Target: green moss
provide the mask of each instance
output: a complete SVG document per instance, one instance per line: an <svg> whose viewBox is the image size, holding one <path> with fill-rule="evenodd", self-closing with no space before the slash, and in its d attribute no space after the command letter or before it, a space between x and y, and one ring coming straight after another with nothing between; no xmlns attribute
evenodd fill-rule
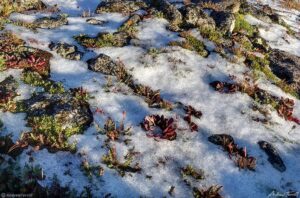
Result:
<svg viewBox="0 0 300 198"><path fill-rule="evenodd" d="M177 42L177 41L168 43L171 46L179 46L185 49L186 49L197 52L200 56L206 57L208 56L208 52L205 48L205 46L203 42L192 36L186 33L182 33L181 36L186 39L185 41L181 42Z"/></svg>
<svg viewBox="0 0 300 198"><path fill-rule="evenodd" d="M199 28L199 30L202 36L207 39L217 44L217 45L222 44L223 36L221 32L214 30L216 29L206 27L204 28Z"/></svg>
<svg viewBox="0 0 300 198"><path fill-rule="evenodd" d="M46 79L45 79L38 74L37 72L25 71L24 73L23 71L22 79L24 82L25 83L33 86L37 86L42 87L44 88L46 92L48 92L52 94L61 93L65 92L64 88L62 83L57 83L53 81Z"/></svg>
<svg viewBox="0 0 300 198"><path fill-rule="evenodd" d="M235 17L236 20L235 25L234 32L238 32L247 34L248 36L252 37L256 31L255 27L254 27L248 23L245 19L244 15L240 14L237 14Z"/></svg>
<svg viewBox="0 0 300 198"><path fill-rule="evenodd" d="M3 56L0 56L0 71L4 71L6 69L5 64L5 60Z"/></svg>
<svg viewBox="0 0 300 198"><path fill-rule="evenodd" d="M280 25L286 28L287 29L287 33L293 36L297 33L293 30L291 28L285 21L281 20L280 19L279 25Z"/></svg>

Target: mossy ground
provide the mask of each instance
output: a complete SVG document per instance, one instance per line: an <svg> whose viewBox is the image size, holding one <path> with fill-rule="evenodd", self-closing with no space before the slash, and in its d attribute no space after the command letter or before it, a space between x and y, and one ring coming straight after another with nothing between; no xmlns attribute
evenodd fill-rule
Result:
<svg viewBox="0 0 300 198"><path fill-rule="evenodd" d="M209 53L208 52L205 48L205 46L203 42L199 40L195 37L187 33L181 33L181 35L184 39L185 37L185 41L177 42L179 41L174 41L169 43L170 46L179 46L185 49L186 49L197 52L200 56L207 57Z"/></svg>
<svg viewBox="0 0 300 198"><path fill-rule="evenodd" d="M250 24L245 20L245 16L242 14L236 14L235 17L236 21L235 22L235 27L233 31L236 32L242 33L246 34L246 35L251 37L253 36L255 32L257 32L256 28Z"/></svg>

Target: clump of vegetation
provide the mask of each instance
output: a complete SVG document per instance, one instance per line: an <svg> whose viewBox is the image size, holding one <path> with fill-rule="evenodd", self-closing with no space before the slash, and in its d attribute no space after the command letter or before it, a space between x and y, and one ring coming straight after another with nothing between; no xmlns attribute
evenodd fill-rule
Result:
<svg viewBox="0 0 300 198"><path fill-rule="evenodd" d="M187 166L181 169L181 174L184 180L187 182L187 177L191 177L196 180L201 180L205 179L204 172L203 170L198 170L194 168L190 165L187 165Z"/></svg>
<svg viewBox="0 0 300 198"><path fill-rule="evenodd" d="M23 194L27 194L33 197L61 197L59 196L68 197L74 197L76 193L74 190L70 190L68 187L64 187L60 186L58 179L54 176L52 179L50 187L42 187L39 183L39 181L43 180L45 177L43 170L40 166L34 166L30 164L26 164L25 167L20 167L14 160L10 158L10 159L4 161L0 161L0 176L1 174L0 181L0 192L12 193Z"/></svg>
<svg viewBox="0 0 300 198"><path fill-rule="evenodd" d="M90 164L86 159L84 160L83 160L81 164L81 168L85 175L90 179L91 179L93 175L99 176L103 176L104 172L104 170L101 166L97 165L90 165Z"/></svg>
<svg viewBox="0 0 300 198"><path fill-rule="evenodd" d="M28 124L32 129L32 131L24 134L21 141L26 141L30 143L39 147L47 146L53 151L60 150L75 151L75 144L70 145L67 141L69 137L75 134L81 133L84 130L76 124L70 127L64 127L62 123L58 118L51 116L44 115L42 116L34 116L28 118Z"/></svg>
<svg viewBox="0 0 300 198"><path fill-rule="evenodd" d="M24 46L25 44L23 40L19 38L15 35L9 32L4 33L0 34L0 55L4 61L4 63L1 68L3 70L12 68L13 69L29 69L38 73L43 76L49 76L50 68L50 59L53 55L43 50L28 47Z"/></svg>
<svg viewBox="0 0 300 198"><path fill-rule="evenodd" d="M136 163L133 165L132 166L133 160L133 156L137 154L137 153L132 150L130 150L128 154L125 157L126 162L120 162L117 157L116 148L114 147L110 148L107 154L102 157L102 162L108 166L108 168L115 169L118 171L121 176L125 176L125 172L133 172L133 173L142 171L141 170L141 168L138 163Z"/></svg>
<svg viewBox="0 0 300 198"><path fill-rule="evenodd" d="M24 82L25 83L30 85L35 86L43 87L45 91L50 93L51 94L61 93L65 92L65 90L62 83L57 83L53 81L48 79L44 79L41 75L36 72L30 71L24 71L22 75L22 79Z"/></svg>
<svg viewBox="0 0 300 198"><path fill-rule="evenodd" d="M97 126L97 131L102 134L105 134L109 139L110 140L114 141L119 139L121 135L130 135L130 133L131 127L125 128L124 124L126 116L126 112L123 112L123 116L121 121L118 127L115 122L114 122L112 118L109 117L106 121L103 128L99 128L101 127Z"/></svg>
<svg viewBox="0 0 300 198"><path fill-rule="evenodd" d="M207 139L212 143L223 147L224 151L228 152L229 157L233 160L235 161L237 167L244 169L255 170L256 164L256 158L248 155L246 148L247 147L241 148L235 143L233 138L229 135L225 134L214 134L216 135L212 135Z"/></svg>
<svg viewBox="0 0 300 198"><path fill-rule="evenodd" d="M209 84L217 91L223 93L234 93L238 91L245 93L251 97L256 103L264 105L269 105L277 111L279 116L283 117L287 120L292 121L298 124L300 124L300 120L297 118L293 116L294 101L292 99L286 98L280 98L276 96L274 96L270 94L264 90L260 89L256 84L252 85L247 81L245 81L241 83L231 83L216 81L213 82Z"/></svg>
<svg viewBox="0 0 300 198"><path fill-rule="evenodd" d="M172 118L165 118L164 115L150 115L145 117L143 122L141 124L142 128L146 131L147 131L147 136L150 137L158 138L162 139L166 139L171 141L176 139L177 135L176 131L177 127L177 125L174 119ZM159 129L162 131L159 133L154 133L155 129Z"/></svg>
<svg viewBox="0 0 300 198"><path fill-rule="evenodd" d="M221 32L220 31L216 31L214 28L204 27L203 28L199 28L199 31L203 37L213 42L218 45L221 45L223 41L223 36Z"/></svg>
<svg viewBox="0 0 300 198"><path fill-rule="evenodd" d="M222 186L220 186L214 185L216 186L212 186L207 189L203 190L205 189L199 189L195 187L193 189L193 194L195 198L222 198L222 196L221 196L219 191L221 190Z"/></svg>
<svg viewBox="0 0 300 198"><path fill-rule="evenodd" d="M182 42L176 41L170 42L169 45L172 46L179 46L185 49L186 49L197 52L200 56L206 57L208 56L208 52L205 48L205 47L204 43L193 36L189 34L186 32L180 34L184 39L185 37L185 41L180 41Z"/></svg>
<svg viewBox="0 0 300 198"><path fill-rule="evenodd" d="M256 31L255 27L248 23L245 19L244 15L240 14L237 14L235 17L236 20L235 25L234 32L239 32L247 35L251 37L253 36Z"/></svg>

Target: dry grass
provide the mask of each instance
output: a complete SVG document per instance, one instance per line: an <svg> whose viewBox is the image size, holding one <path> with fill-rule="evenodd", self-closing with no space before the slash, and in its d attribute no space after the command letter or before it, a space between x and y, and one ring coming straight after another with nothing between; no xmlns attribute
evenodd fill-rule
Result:
<svg viewBox="0 0 300 198"><path fill-rule="evenodd" d="M290 9L294 9L300 11L300 0L282 0L281 2L282 6L284 6L286 8Z"/></svg>

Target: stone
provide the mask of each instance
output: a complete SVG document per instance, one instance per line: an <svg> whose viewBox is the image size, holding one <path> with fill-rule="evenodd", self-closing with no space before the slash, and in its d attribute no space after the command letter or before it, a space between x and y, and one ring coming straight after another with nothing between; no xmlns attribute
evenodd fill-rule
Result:
<svg viewBox="0 0 300 198"><path fill-rule="evenodd" d="M145 2L141 1L133 1L125 0L119 1L121 0L116 0L114 1L102 1L97 7L95 12L98 14L102 13L113 12L117 12L125 14L129 14L138 10L147 8L147 6Z"/></svg>
<svg viewBox="0 0 300 198"><path fill-rule="evenodd" d="M274 168L281 172L284 172L286 169L286 167L278 152L273 145L268 142L264 141L259 141L258 144L263 151L268 155L268 160Z"/></svg>
<svg viewBox="0 0 300 198"><path fill-rule="evenodd" d="M62 126L62 128L67 128L78 127L83 130L87 128L92 123L93 119L93 115L87 102L81 99L77 98L70 92L63 93L57 94L52 94L40 93L27 100L24 101L24 105L26 110L27 116L27 120L36 117L41 117L43 116L52 117L58 120Z"/></svg>
<svg viewBox="0 0 300 198"><path fill-rule="evenodd" d="M50 49L65 58L72 60L80 60L82 58L83 54L82 52L78 51L78 50L77 46L59 42L60 43L54 43L52 42L49 46Z"/></svg>
<svg viewBox="0 0 300 198"><path fill-rule="evenodd" d="M203 11L199 6L193 5L188 5L181 8L180 11L183 17L183 26L185 26L189 28L194 28L198 27L203 28L210 28L214 29L215 28L215 24L214 20Z"/></svg>
<svg viewBox="0 0 300 198"><path fill-rule="evenodd" d="M104 54L100 54L95 58L91 59L87 61L88 63L88 68L93 71L98 72L100 72L106 75L114 75L116 74L115 70L116 72L118 65L108 56Z"/></svg>
<svg viewBox="0 0 300 198"><path fill-rule="evenodd" d="M218 29L224 33L232 33L233 30L235 26L235 18L233 14L229 12L223 11L212 11L211 16L214 20Z"/></svg>
<svg viewBox="0 0 300 198"><path fill-rule="evenodd" d="M51 17L43 17L36 20L35 21L34 23L37 27L45 29L53 29L59 27L63 25L67 25L68 23L67 16L63 15L57 15L59 16Z"/></svg>
<svg viewBox="0 0 300 198"><path fill-rule="evenodd" d="M282 23L283 21L277 13L275 13L271 7L267 5L259 5L255 6L251 4L246 1L244 1L241 5L241 13L248 14L250 14L263 21L267 23L271 23L273 22L278 23Z"/></svg>
<svg viewBox="0 0 300 198"><path fill-rule="evenodd" d="M297 91L299 95L300 92L300 57L297 56L284 51L279 50L277 49L273 49L269 55L270 67L273 73L279 78L283 80L288 84L295 88Z"/></svg>
<svg viewBox="0 0 300 198"><path fill-rule="evenodd" d="M86 20L87 23L93 25L103 25L107 23L107 21L100 20L92 18L90 18Z"/></svg>
<svg viewBox="0 0 300 198"><path fill-rule="evenodd" d="M177 9L175 5L173 5L167 1L165 0L153 0L152 3L152 5L158 9L158 10L163 12L164 16L170 21L170 27L175 30L182 22L182 15L178 9Z"/></svg>

